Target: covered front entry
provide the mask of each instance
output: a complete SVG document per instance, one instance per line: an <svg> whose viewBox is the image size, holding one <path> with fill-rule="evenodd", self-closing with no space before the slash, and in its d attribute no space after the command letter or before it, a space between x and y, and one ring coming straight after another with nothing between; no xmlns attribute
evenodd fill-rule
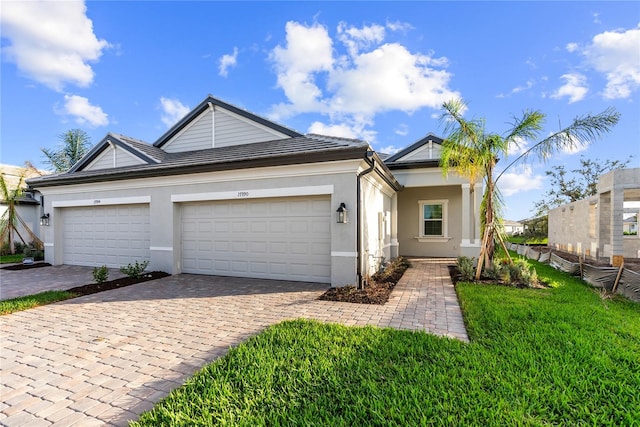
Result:
<svg viewBox="0 0 640 427"><path fill-rule="evenodd" d="M325 283L331 283L331 220L330 197L309 197L266 198L245 200L230 200L186 203L182 205L181 220L182 248L182 272L187 273L273 279Z"/></svg>
<svg viewBox="0 0 640 427"><path fill-rule="evenodd" d="M122 205L71 207L61 209L63 220L62 240L63 248L63 264L87 266L104 266L116 268L138 261L150 260L150 237L149 204L126 204Z"/></svg>

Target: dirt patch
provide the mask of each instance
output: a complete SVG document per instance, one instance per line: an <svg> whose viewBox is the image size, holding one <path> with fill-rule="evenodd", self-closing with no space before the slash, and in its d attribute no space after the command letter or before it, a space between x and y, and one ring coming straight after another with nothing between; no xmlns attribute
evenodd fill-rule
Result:
<svg viewBox="0 0 640 427"><path fill-rule="evenodd" d="M80 296L87 295L128 286L135 284L170 276L168 273L160 271L152 271L154 272L144 273L140 278L126 277L104 282L100 284L95 283L76 287L66 290Z"/></svg>
<svg viewBox="0 0 640 427"><path fill-rule="evenodd" d="M337 287L332 287L319 297L320 300L355 303L362 304L375 304L382 305L387 302L392 291L410 264L406 259L401 257L394 260L381 272L374 274L361 290L353 286Z"/></svg>
<svg viewBox="0 0 640 427"><path fill-rule="evenodd" d="M51 264L50 263L40 262L36 262L38 263L28 264L17 264L5 267L2 267L3 270L22 270L35 268L51 266Z"/></svg>

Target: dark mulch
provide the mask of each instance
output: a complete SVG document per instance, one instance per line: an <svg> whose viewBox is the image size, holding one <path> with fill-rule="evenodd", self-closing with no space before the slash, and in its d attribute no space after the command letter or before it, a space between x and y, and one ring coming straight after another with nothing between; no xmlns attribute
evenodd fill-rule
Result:
<svg viewBox="0 0 640 427"><path fill-rule="evenodd" d="M51 266L51 264L50 263L42 262L35 262L37 263L29 264L17 264L5 267L2 267L3 270L20 270L36 268L43 267Z"/></svg>
<svg viewBox="0 0 640 427"><path fill-rule="evenodd" d="M395 259L381 272L375 273L363 287L363 289L358 289L354 286L336 287L331 288L321 295L319 299L329 301L346 302L364 304L375 304L382 305L387 302L392 291L410 264L406 259L400 257Z"/></svg>
<svg viewBox="0 0 640 427"><path fill-rule="evenodd" d="M170 276L168 273L160 271L152 271L154 272L144 273L140 278L126 277L104 282L100 284L95 283L76 287L66 290L80 296L92 294L100 292L119 288L129 286L135 284Z"/></svg>
<svg viewBox="0 0 640 427"><path fill-rule="evenodd" d="M364 304L377 304L381 305L387 302L390 294L395 286L395 283L373 283L362 289L357 289L353 286L337 287L328 289L324 294L320 296L321 300L345 302Z"/></svg>

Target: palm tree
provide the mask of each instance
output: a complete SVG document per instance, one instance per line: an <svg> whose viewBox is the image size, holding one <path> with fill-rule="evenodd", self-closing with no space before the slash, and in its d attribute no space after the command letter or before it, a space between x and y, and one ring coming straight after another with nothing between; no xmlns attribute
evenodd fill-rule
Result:
<svg viewBox="0 0 640 427"><path fill-rule="evenodd" d="M80 129L72 129L58 136L62 144L55 150L43 148L41 150L46 156L45 163L53 167L56 172L63 172L68 170L91 149L91 144L89 135L84 131Z"/></svg>
<svg viewBox="0 0 640 427"><path fill-rule="evenodd" d="M533 157L544 161L558 151L575 149L589 144L595 139L610 131L618 121L620 116L612 107L597 115L588 115L576 118L569 126L554 133L534 144L509 164L495 177L495 168L501 155L506 156L510 147L521 147L529 141L537 138L543 128L545 115L539 111L524 111L521 117L514 117L509 130L503 135L486 131L484 119L464 119L463 114L467 107L463 100L453 100L443 104L443 112L441 119L445 124L446 137L443 143L440 164L445 177L451 169L474 184L483 179L486 186L481 207L483 236L475 279L479 279L484 264L488 266L492 265L496 240L504 242L500 233L502 200L496 183L504 173L515 164Z"/></svg>
<svg viewBox="0 0 640 427"><path fill-rule="evenodd" d="M3 173L0 176L0 198L7 207L5 212L0 217L0 243L8 242L10 253L15 255L15 233L24 244L28 243L18 230L18 225L21 223L29 238L29 242L33 242L38 249L41 249L43 245L42 241L37 237L20 216L17 211L17 206L21 198L24 194L24 181L26 169L19 177L17 186L13 189L9 189Z"/></svg>

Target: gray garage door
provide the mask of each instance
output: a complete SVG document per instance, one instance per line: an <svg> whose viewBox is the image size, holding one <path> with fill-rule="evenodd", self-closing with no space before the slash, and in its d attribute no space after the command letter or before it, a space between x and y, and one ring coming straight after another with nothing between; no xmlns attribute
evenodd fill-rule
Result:
<svg viewBox="0 0 640 427"><path fill-rule="evenodd" d="M150 254L149 206L145 204L100 206L66 208L62 209L63 223L63 263L71 265L98 266L105 265L116 268L137 261L149 260Z"/></svg>
<svg viewBox="0 0 640 427"><path fill-rule="evenodd" d="M292 197L191 203L182 206L182 272L189 273L330 283L331 269L330 246L330 199L325 197Z"/></svg>

